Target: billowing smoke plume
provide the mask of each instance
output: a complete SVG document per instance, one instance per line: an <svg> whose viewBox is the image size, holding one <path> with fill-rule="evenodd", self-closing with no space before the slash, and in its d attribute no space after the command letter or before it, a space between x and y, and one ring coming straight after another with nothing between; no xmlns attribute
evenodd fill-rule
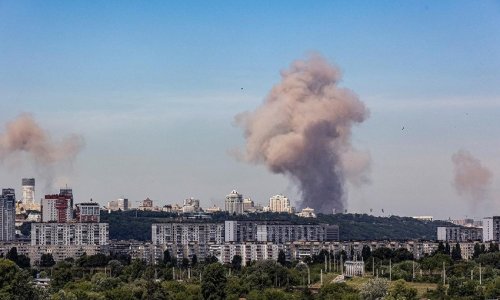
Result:
<svg viewBox="0 0 500 300"><path fill-rule="evenodd" d="M480 203L488 198L493 175L489 169L482 165L480 161L477 158L473 157L471 153L465 150L459 150L458 152L452 155L452 161L454 165L454 186L458 194L463 197L472 202L473 206Z"/></svg>
<svg viewBox="0 0 500 300"><path fill-rule="evenodd" d="M42 176L44 176L46 181L52 181L54 167L61 163L73 161L81 150L84 144L83 138L78 135L71 135L64 138L59 143L52 140L48 132L41 128L36 122L30 114L22 114L14 120L6 124L4 133L0 133L0 162L10 159L24 153L32 160Z"/></svg>
<svg viewBox="0 0 500 300"><path fill-rule="evenodd" d="M341 75L339 70L331 65L319 55L314 55L305 60L294 61L288 70L282 72L282 81L274 86L262 105L254 111L241 114L236 117L236 123L245 129L246 147L242 158L249 162L265 164L272 172L288 175L298 186L302 197L302 207L309 206L320 212L331 213L333 208L338 212L342 212L346 205L345 181L351 178L355 184L366 182L368 178L364 174L370 162L370 155L357 153L350 144L351 128L354 124L363 122L368 117L368 110L352 91L338 86Z"/></svg>

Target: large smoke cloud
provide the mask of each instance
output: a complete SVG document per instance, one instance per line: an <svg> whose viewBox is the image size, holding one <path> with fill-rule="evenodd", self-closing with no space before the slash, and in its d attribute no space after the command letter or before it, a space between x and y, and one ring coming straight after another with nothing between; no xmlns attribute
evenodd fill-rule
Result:
<svg viewBox="0 0 500 300"><path fill-rule="evenodd" d="M7 123L4 132L0 134L0 163L24 153L32 160L40 174L47 182L49 186L53 178L53 169L62 163L73 161L81 150L84 144L83 136L75 135L70 135L63 138L59 143L52 140L48 132L40 127L30 114L22 114L14 120Z"/></svg>
<svg viewBox="0 0 500 300"><path fill-rule="evenodd" d="M459 195L469 200L474 207L488 198L493 175L489 169L482 165L480 161L469 152L465 150L459 150L458 152L452 155L452 161L454 165L454 179L453 183L456 190Z"/></svg>
<svg viewBox="0 0 500 300"><path fill-rule="evenodd" d="M308 206L324 213L331 213L333 209L340 213L346 206L345 179L352 179L355 185L368 180L364 174L370 163L369 155L356 152L350 144L351 129L354 124L363 122L368 117L368 110L351 90L337 86L341 76L339 70L331 65L319 55L312 55L306 60L300 60L293 62L288 70L282 72L282 81L274 86L262 105L254 111L241 114L236 117L236 123L245 129L246 147L242 158L249 162L264 164L273 172L287 175L298 185L302 198L301 207Z"/></svg>

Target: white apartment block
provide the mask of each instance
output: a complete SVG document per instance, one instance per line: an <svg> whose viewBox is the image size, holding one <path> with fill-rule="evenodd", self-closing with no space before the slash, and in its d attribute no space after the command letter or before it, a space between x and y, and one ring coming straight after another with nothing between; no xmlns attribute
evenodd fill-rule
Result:
<svg viewBox="0 0 500 300"><path fill-rule="evenodd" d="M195 242L201 244L206 244L215 243L219 244L224 242L224 223L196 223L192 222L190 223L160 223L152 224L152 242L154 245L175 244L187 245L192 242Z"/></svg>
<svg viewBox="0 0 500 300"><path fill-rule="evenodd" d="M225 211L229 213L230 214L235 214L239 215L244 213L243 206L243 198L242 194L239 194L236 190L232 190L231 193L226 196L225 203Z"/></svg>
<svg viewBox="0 0 500 300"><path fill-rule="evenodd" d="M87 245L108 245L109 241L109 225L106 223L33 223L31 229L31 246L42 245L63 245L67 246L74 245L80 246Z"/></svg>
<svg viewBox="0 0 500 300"><path fill-rule="evenodd" d="M225 264L231 263L232 260L235 255L238 255L242 257L242 265L244 266L252 261L265 260L277 260L280 251L285 246L271 243L244 243L240 244L226 243L220 246L220 252L218 256L219 261Z"/></svg>
<svg viewBox="0 0 500 300"><path fill-rule="evenodd" d="M283 213L281 212L288 213L294 213L293 209L290 204L290 200L286 197L282 195L275 195L270 198L269 205L269 211L274 212Z"/></svg>
<svg viewBox="0 0 500 300"><path fill-rule="evenodd" d="M226 242L236 242L240 243L249 242L263 242L284 243L298 241L334 241L339 239L339 228L337 225L317 224L292 224L285 222L266 222L244 221L225 221L225 232L224 236Z"/></svg>
<svg viewBox="0 0 500 300"><path fill-rule="evenodd" d="M489 242L493 241L497 243L500 243L500 216L494 216L492 217L488 217L483 219L483 242Z"/></svg>

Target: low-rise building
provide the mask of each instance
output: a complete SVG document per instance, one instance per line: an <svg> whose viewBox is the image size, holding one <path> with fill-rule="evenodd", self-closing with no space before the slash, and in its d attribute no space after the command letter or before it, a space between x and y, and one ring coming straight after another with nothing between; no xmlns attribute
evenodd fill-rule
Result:
<svg viewBox="0 0 500 300"><path fill-rule="evenodd" d="M85 223L89 222L98 223L100 222L100 208L98 203L94 202L88 202L86 203L82 203L76 204L76 218L77 222Z"/></svg>

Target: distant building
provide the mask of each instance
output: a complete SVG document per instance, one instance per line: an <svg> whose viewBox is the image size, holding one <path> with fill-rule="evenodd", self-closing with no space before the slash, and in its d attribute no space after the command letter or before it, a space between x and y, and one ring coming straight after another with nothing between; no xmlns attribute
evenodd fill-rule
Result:
<svg viewBox="0 0 500 300"><path fill-rule="evenodd" d="M69 202L68 204L71 210L73 209L74 204L74 200L72 188L67 188L67 187L65 188L61 188L59 194L60 196L64 196Z"/></svg>
<svg viewBox="0 0 500 300"><path fill-rule="evenodd" d="M466 218L467 219L462 219L450 220L448 221L455 225L469 227L474 227L474 223L475 223L474 219L470 219Z"/></svg>
<svg viewBox="0 0 500 300"><path fill-rule="evenodd" d="M55 194L53 195L45 195L41 202L42 216L42 222L53 222L64 223L73 220L73 212L71 204L71 199L68 194L64 195L60 194Z"/></svg>
<svg viewBox="0 0 500 300"><path fill-rule="evenodd" d="M146 198L147 199L143 200L138 209L140 210L147 211L152 211L153 209L153 200Z"/></svg>
<svg viewBox="0 0 500 300"><path fill-rule="evenodd" d="M306 207L301 210L301 212L297 213L297 216L301 217L310 218L316 218L316 216L315 212L313 208Z"/></svg>
<svg viewBox="0 0 500 300"><path fill-rule="evenodd" d="M200 244L216 243L219 244L224 241L224 223L185 222L180 223L164 223L152 224L152 240L153 244L158 245L169 244L169 243L186 245L187 244L193 242Z"/></svg>
<svg viewBox="0 0 500 300"><path fill-rule="evenodd" d="M294 213L293 208L290 204L290 200L286 197L282 195L275 195L270 198L269 205L269 211L273 212L284 213L282 212L289 213Z"/></svg>
<svg viewBox="0 0 500 300"><path fill-rule="evenodd" d="M120 199L109 201L108 204L108 210L109 212L114 211L125 211L129 210L129 200L126 198L118 198Z"/></svg>
<svg viewBox="0 0 500 300"><path fill-rule="evenodd" d="M469 227L447 226L441 226L437 228L437 241L454 242L464 242L481 241L482 239L483 230L480 228Z"/></svg>
<svg viewBox="0 0 500 300"><path fill-rule="evenodd" d="M433 220L433 216L413 216L412 218L422 221L428 221L432 222Z"/></svg>
<svg viewBox="0 0 500 300"><path fill-rule="evenodd" d="M243 211L245 212L252 213L256 212L256 209L254 205L254 201L249 198L245 198L242 203L243 207Z"/></svg>
<svg viewBox="0 0 500 300"><path fill-rule="evenodd" d="M500 243L500 216L494 216L492 217L488 217L483 219L483 242L489 242L493 241L497 243Z"/></svg>
<svg viewBox="0 0 500 300"><path fill-rule="evenodd" d="M224 228L225 232L224 239L227 242L236 242L240 243L251 242L263 242L282 243L298 241L339 241L339 228L337 225L317 224L292 224L288 222L244 221L225 221Z"/></svg>
<svg viewBox="0 0 500 300"><path fill-rule="evenodd" d="M15 194L14 189L3 189L0 198L0 241L10 241L14 240L15 236L15 220L16 216L15 207Z"/></svg>
<svg viewBox="0 0 500 300"><path fill-rule="evenodd" d="M211 207L206 209L205 211L208 213L214 213L221 212L221 211L220 207L214 205L214 206Z"/></svg>
<svg viewBox="0 0 500 300"><path fill-rule="evenodd" d="M194 213L199 212L201 211L200 206L199 200L192 197L184 200L184 203L182 209L182 213Z"/></svg>
<svg viewBox="0 0 500 300"><path fill-rule="evenodd" d="M28 209L33 209L33 206L35 206L35 179L33 178L22 178L22 202L24 206Z"/></svg>
<svg viewBox="0 0 500 300"><path fill-rule="evenodd" d="M76 204L76 218L77 222L85 223L89 222L98 223L100 222L100 208L98 203L94 202L88 202L86 203L82 203Z"/></svg>
<svg viewBox="0 0 500 300"><path fill-rule="evenodd" d="M344 276L349 277L363 277L364 275L365 264L364 261L346 261L344 264Z"/></svg>
<svg viewBox="0 0 500 300"><path fill-rule="evenodd" d="M232 190L231 193L226 196L225 203L225 211L229 213L230 214L235 214L240 215L238 214L243 214L243 198L242 194L239 194L236 190Z"/></svg>
<svg viewBox="0 0 500 300"><path fill-rule="evenodd" d="M107 245L109 241L109 227L107 223L32 223L31 228L31 246L46 245L63 245L67 246L72 245Z"/></svg>

